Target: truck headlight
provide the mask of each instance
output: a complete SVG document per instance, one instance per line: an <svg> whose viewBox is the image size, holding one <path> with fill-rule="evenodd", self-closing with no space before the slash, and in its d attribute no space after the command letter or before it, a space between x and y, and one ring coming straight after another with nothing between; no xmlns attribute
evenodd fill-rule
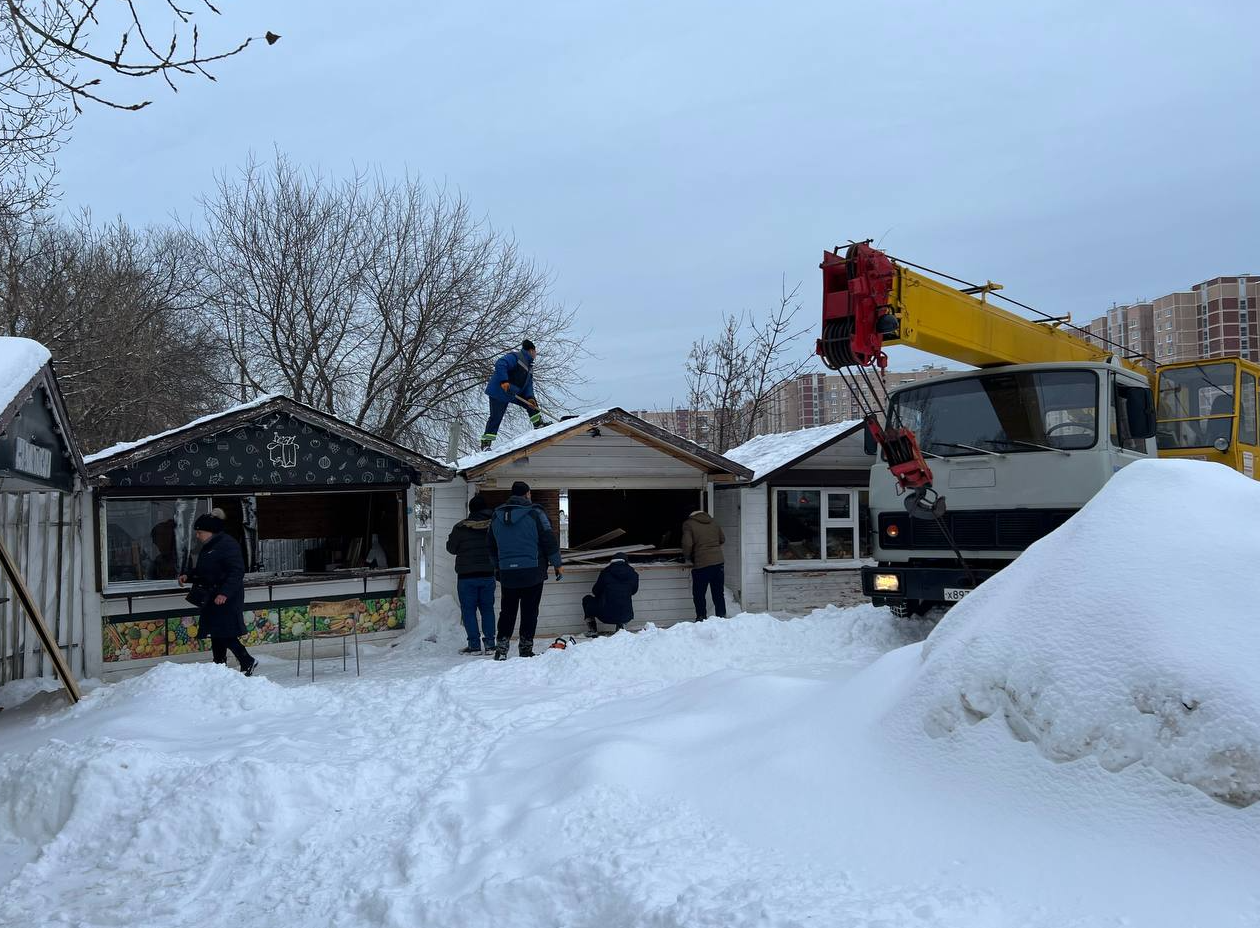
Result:
<svg viewBox="0 0 1260 928"><path fill-rule="evenodd" d="M878 592L893 593L900 592L900 580L899 575L892 573L878 573L874 575L874 589Z"/></svg>
<svg viewBox="0 0 1260 928"><path fill-rule="evenodd" d="M1229 439L1221 437L1223 438L1217 438L1213 443L1214 448L1219 452L1224 453L1228 451L1230 446Z"/></svg>

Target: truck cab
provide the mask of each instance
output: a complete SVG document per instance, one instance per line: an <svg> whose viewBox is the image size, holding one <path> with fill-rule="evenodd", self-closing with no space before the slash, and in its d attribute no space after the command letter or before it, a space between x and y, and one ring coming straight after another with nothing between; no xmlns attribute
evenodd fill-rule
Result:
<svg viewBox="0 0 1260 928"><path fill-rule="evenodd" d="M1122 466L1157 454L1155 410L1150 381L1130 368L1112 361L1004 365L947 375L889 391L888 423L912 429L931 469L934 490L947 500L943 517L904 504L906 496L887 468L872 468L869 497L874 566L862 569L863 591L877 605L888 605L898 615L924 614L933 607L953 604L1079 510Z"/></svg>

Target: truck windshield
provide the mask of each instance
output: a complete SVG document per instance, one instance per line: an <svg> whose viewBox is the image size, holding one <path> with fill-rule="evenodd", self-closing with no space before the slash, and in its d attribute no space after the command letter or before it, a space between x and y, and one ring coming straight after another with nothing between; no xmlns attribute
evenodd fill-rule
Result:
<svg viewBox="0 0 1260 928"><path fill-rule="evenodd" d="M1217 439L1230 440L1233 425L1235 364L1227 362L1204 363L1189 367L1162 370L1159 377L1157 419L1157 446L1162 449L1189 448L1211 448Z"/></svg>
<svg viewBox="0 0 1260 928"><path fill-rule="evenodd" d="M895 393L891 400L892 420L914 430L923 449L943 457L989 453L1011 454L1079 450L1093 447L1097 440L1098 380L1094 372L1087 370L981 373L969 378L927 383Z"/></svg>

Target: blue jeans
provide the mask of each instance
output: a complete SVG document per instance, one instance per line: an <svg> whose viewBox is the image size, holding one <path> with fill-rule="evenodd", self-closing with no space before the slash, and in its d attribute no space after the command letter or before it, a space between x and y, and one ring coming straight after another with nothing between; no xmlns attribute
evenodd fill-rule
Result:
<svg viewBox="0 0 1260 928"><path fill-rule="evenodd" d="M457 592L469 647L474 649L493 648L495 644L496 620L494 607L496 582L493 577L475 577L471 578L459 578L457 584ZM477 614L479 610L481 614L481 632L478 634Z"/></svg>
<svg viewBox="0 0 1260 928"><path fill-rule="evenodd" d="M531 422L537 421L539 413L519 397L513 396L511 403L500 401L488 396L489 408L489 415L483 439L493 441L497 436L498 430L509 405L518 405L525 409L530 416Z"/></svg>

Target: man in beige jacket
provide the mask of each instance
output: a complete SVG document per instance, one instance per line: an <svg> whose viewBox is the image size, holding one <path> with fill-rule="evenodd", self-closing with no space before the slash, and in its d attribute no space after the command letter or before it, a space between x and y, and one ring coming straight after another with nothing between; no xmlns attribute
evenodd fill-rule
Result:
<svg viewBox="0 0 1260 928"><path fill-rule="evenodd" d="M724 557L722 547L725 541L724 532L706 511L694 511L683 524L681 545L684 556L692 562L692 589L697 621L704 621L707 615L706 589L711 593L716 617L725 617L726 607L724 596Z"/></svg>

